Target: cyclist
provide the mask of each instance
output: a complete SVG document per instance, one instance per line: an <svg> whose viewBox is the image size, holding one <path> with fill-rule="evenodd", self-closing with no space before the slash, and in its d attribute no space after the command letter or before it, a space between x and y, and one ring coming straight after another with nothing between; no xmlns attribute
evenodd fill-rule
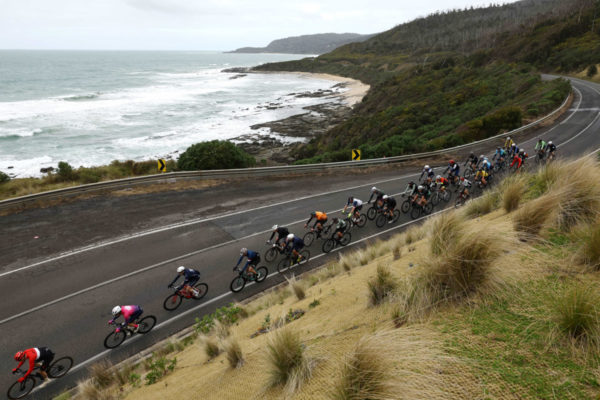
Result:
<svg viewBox="0 0 600 400"><path fill-rule="evenodd" d="M138 305L127 305L121 306L117 305L112 309L112 313L113 317L108 323L109 325L114 323L117 318L122 315L125 321L120 324L121 328L125 328L127 326L132 327L135 333L139 329L139 325L134 322L143 314L143 309Z"/></svg>
<svg viewBox="0 0 600 400"><path fill-rule="evenodd" d="M333 235L335 239L339 241L342 237L348 226L348 224L345 220L334 217L332 221L335 226L335 231Z"/></svg>
<svg viewBox="0 0 600 400"><path fill-rule="evenodd" d="M507 153L504 148L498 147L497 148L495 153L493 156L492 160L495 160L497 156L498 158L498 163L503 163Z"/></svg>
<svg viewBox="0 0 600 400"><path fill-rule="evenodd" d="M302 255L298 252L305 246L303 239L294 235L295 234L291 233L286 237L286 250L292 252L293 256L297 257L297 263L300 263L302 259Z"/></svg>
<svg viewBox="0 0 600 400"><path fill-rule="evenodd" d="M459 197L463 196L466 200L469 196L469 189L471 188L472 184L471 182L463 177L460 178L460 182L459 184L462 189L461 190Z"/></svg>
<svg viewBox="0 0 600 400"><path fill-rule="evenodd" d="M509 154L512 156L517 155L519 151L519 147L514 143L513 142L509 151Z"/></svg>
<svg viewBox="0 0 600 400"><path fill-rule="evenodd" d="M475 180L477 181L481 181L483 187L487 186L487 179L489 175L485 168L481 167L477 172L475 176Z"/></svg>
<svg viewBox="0 0 600 400"><path fill-rule="evenodd" d="M508 153L514 144L515 144L511 137L507 137L504 144L504 148L505 148Z"/></svg>
<svg viewBox="0 0 600 400"><path fill-rule="evenodd" d="M448 180L455 183L459 176L460 172L460 167L458 163L457 162L456 164L454 160L449 160L449 163L444 173L448 172Z"/></svg>
<svg viewBox="0 0 600 400"><path fill-rule="evenodd" d="M395 199L391 196L385 195L384 197L383 195L384 207L384 215L387 215L388 219L388 223L392 223L393 221L394 215L394 211L397 205L397 203Z"/></svg>
<svg viewBox="0 0 600 400"><path fill-rule="evenodd" d="M245 256L247 259L246 263L240 272L244 273L247 268L250 274L256 274L254 267L257 266L260 261L260 256L258 252L250 250L246 248L240 248L240 257L236 265L233 269L234 272L242 261Z"/></svg>
<svg viewBox="0 0 600 400"><path fill-rule="evenodd" d="M519 155L522 160L523 164L528 157L528 153L523 149L520 149L519 151Z"/></svg>
<svg viewBox="0 0 600 400"><path fill-rule="evenodd" d="M277 234L277 239L274 243L278 244L279 245L286 240L285 239L289 233L289 229L285 227L281 227L277 225L272 226L272 233L270 237L267 241L266 244L271 244L271 242L276 234Z"/></svg>
<svg viewBox="0 0 600 400"><path fill-rule="evenodd" d="M492 165L490 161L489 161L487 157L484 157L482 162L481 164L481 168L482 168L489 173L492 171Z"/></svg>
<svg viewBox="0 0 600 400"><path fill-rule="evenodd" d="M414 196L414 195L417 190L417 184L412 181L410 182L409 182L405 190L401 195L404 197L404 196L408 196L410 197Z"/></svg>
<svg viewBox="0 0 600 400"><path fill-rule="evenodd" d="M319 233L323 230L323 226L327 221L327 214L323 212L317 211L311 213L311 215L309 219L306 223L304 227L307 228L312 219L315 218L315 223L313 224L312 231L316 228Z"/></svg>
<svg viewBox="0 0 600 400"><path fill-rule="evenodd" d="M421 185L419 185L417 189L417 193L416 193L414 201L423 207L427 204L427 200L428 200L431 194L429 190L425 186Z"/></svg>
<svg viewBox="0 0 600 400"><path fill-rule="evenodd" d="M436 184L439 185L439 190L442 192L444 192L449 185L450 183L448 180L440 175L437 175L436 178Z"/></svg>
<svg viewBox="0 0 600 400"><path fill-rule="evenodd" d="M557 146L551 141L550 140L547 144L548 158L549 160L555 157L555 154L554 154L557 148Z"/></svg>
<svg viewBox="0 0 600 400"><path fill-rule="evenodd" d="M539 139L535 147L535 150L540 150L545 151L547 144L546 142L541 139Z"/></svg>
<svg viewBox="0 0 600 400"><path fill-rule="evenodd" d="M349 217L353 215L356 220L360 217L360 211L362 208L363 202L359 199L355 198L352 196L350 196L347 201L347 204L344 206L343 213L347 213L346 212L349 207L351 209L348 215Z"/></svg>
<svg viewBox="0 0 600 400"><path fill-rule="evenodd" d="M434 176L434 172L432 168L428 165L425 165L421 174L419 180L422 180L424 175L426 176L424 177L430 177L430 178Z"/></svg>
<svg viewBox="0 0 600 400"><path fill-rule="evenodd" d="M517 165L516 169L519 170L523 162L523 159L521 158L519 153L515 154L514 154L512 162L510 166L511 169L515 164Z"/></svg>
<svg viewBox="0 0 600 400"><path fill-rule="evenodd" d="M379 189L375 187L372 187L371 191L371 195L367 203L368 204L370 204L373 199L374 197L375 199L375 204L378 204L385 193Z"/></svg>
<svg viewBox="0 0 600 400"><path fill-rule="evenodd" d="M40 374L45 382L48 382L47 370L55 355L48 347L34 347L22 351L18 351L14 356L15 361L19 362L18 366L12 370L14 374L25 362L27 358L29 362L29 367L27 372L17 380L22 383L31 373L36 365L40 367Z"/></svg>
<svg viewBox="0 0 600 400"><path fill-rule="evenodd" d="M192 286L199 281L200 275L199 271L181 266L180 265L177 269L177 274L173 281L168 285L168 288L172 288L174 284L179 278L180 276L184 276L184 282L180 285L175 288L176 291L179 291L183 289L184 293L189 296L197 296L199 293L197 289Z"/></svg>
<svg viewBox="0 0 600 400"><path fill-rule="evenodd" d="M469 156L463 165L467 165L468 164L471 169L474 171L479 161L476 155L472 152L471 151Z"/></svg>

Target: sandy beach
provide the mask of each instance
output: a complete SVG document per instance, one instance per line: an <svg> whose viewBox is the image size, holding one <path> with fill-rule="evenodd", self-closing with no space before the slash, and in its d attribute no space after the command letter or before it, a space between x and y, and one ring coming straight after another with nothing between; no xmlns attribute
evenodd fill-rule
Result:
<svg viewBox="0 0 600 400"><path fill-rule="evenodd" d="M320 73L294 72L294 74L313 77L318 79L322 79L334 81L345 84L348 89L341 96L344 101L348 106L352 107L356 104L359 103L366 94L370 88L370 86L360 81L355 79L328 74Z"/></svg>

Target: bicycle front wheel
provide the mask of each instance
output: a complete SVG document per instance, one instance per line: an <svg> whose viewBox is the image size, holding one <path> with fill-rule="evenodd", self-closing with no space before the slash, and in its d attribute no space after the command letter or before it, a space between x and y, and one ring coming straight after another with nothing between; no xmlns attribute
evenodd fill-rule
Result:
<svg viewBox="0 0 600 400"><path fill-rule="evenodd" d="M207 293L208 291L208 285L205 283L199 283L193 286L197 291L198 289L198 295L193 297L192 298L196 300L202 299Z"/></svg>
<svg viewBox="0 0 600 400"><path fill-rule="evenodd" d="M143 334L148 333L153 328L156 323L156 317L149 315L142 319L138 322L139 327L138 329L138 333Z"/></svg>
<svg viewBox="0 0 600 400"><path fill-rule="evenodd" d="M393 221L393 223L397 222L400 217L400 212L398 210L394 210L393 215L392 223Z"/></svg>
<svg viewBox="0 0 600 400"><path fill-rule="evenodd" d="M49 368L47 373L50 378L59 378L65 375L69 371L73 364L73 360L70 356L66 356L60 358L52 363Z"/></svg>
<svg viewBox="0 0 600 400"><path fill-rule="evenodd" d="M411 206L411 202L407 199L401 205L401 211L406 214L407 213L409 212Z"/></svg>
<svg viewBox="0 0 600 400"><path fill-rule="evenodd" d="M316 236L314 232L308 232L304 235L303 240L303 241L306 246L310 246L313 242Z"/></svg>
<svg viewBox="0 0 600 400"><path fill-rule="evenodd" d="M385 224L388 216L382 213L378 215L375 222L377 227L383 227Z"/></svg>
<svg viewBox="0 0 600 400"><path fill-rule="evenodd" d="M356 223L357 226L361 228L364 227L367 221L367 217L363 214L361 214Z"/></svg>
<svg viewBox="0 0 600 400"><path fill-rule="evenodd" d="M302 257L302 259L300 263L298 264L302 264L307 263L310 257L310 252L307 250L302 250L300 253L300 254Z"/></svg>
<svg viewBox="0 0 600 400"><path fill-rule="evenodd" d="M172 311L178 308L181 303L182 303L182 297L175 293L168 296L163 303L163 307L168 311Z"/></svg>
<svg viewBox="0 0 600 400"><path fill-rule="evenodd" d="M104 341L104 346L109 349L115 348L122 344L126 337L126 333L123 329L119 331L114 331L107 336Z"/></svg>
<svg viewBox="0 0 600 400"><path fill-rule="evenodd" d="M233 279L230 285L230 287L231 291L236 293L240 291L244 288L246 281L242 276L237 276L237 277Z"/></svg>
<svg viewBox="0 0 600 400"><path fill-rule="evenodd" d="M275 260L277 256L278 251L277 248L273 247L271 247L265 254L265 258L267 262L271 262Z"/></svg>
<svg viewBox="0 0 600 400"><path fill-rule="evenodd" d="M346 232L339 241L340 245L345 246L350 243L351 239L351 234L348 232Z"/></svg>
<svg viewBox="0 0 600 400"><path fill-rule="evenodd" d="M334 239L327 239L323 244L322 249L324 253L328 253L335 247L335 243Z"/></svg>
<svg viewBox="0 0 600 400"><path fill-rule="evenodd" d="M410 215L412 219L418 219L421 214L421 207L419 206L414 206L411 211Z"/></svg>
<svg viewBox="0 0 600 400"><path fill-rule="evenodd" d="M277 266L277 270L279 273L283 273L285 271L290 268L291 264L291 259L288 255L288 257L286 257L279 262Z"/></svg>
<svg viewBox="0 0 600 400"><path fill-rule="evenodd" d="M431 202L435 205L439 204L440 199L439 194L438 192L434 192L431 198Z"/></svg>
<svg viewBox="0 0 600 400"><path fill-rule="evenodd" d="M256 269L257 274L256 278L256 282L261 282L265 280L268 274L268 269L265 267L263 266Z"/></svg>
<svg viewBox="0 0 600 400"><path fill-rule="evenodd" d="M367 217L370 221L371 220L375 219L377 212L377 210L375 206L371 206L368 210L367 213Z"/></svg>
<svg viewBox="0 0 600 400"><path fill-rule="evenodd" d="M16 382L12 385L10 387L7 393L8 399L20 399L28 395L33 389L35 385L35 379L29 376L22 382Z"/></svg>

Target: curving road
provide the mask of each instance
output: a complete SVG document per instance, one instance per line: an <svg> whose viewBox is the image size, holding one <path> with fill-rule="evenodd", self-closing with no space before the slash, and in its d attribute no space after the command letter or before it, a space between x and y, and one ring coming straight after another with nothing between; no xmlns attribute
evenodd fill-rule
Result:
<svg viewBox="0 0 600 400"><path fill-rule="evenodd" d="M86 367L96 360L103 358L119 361L193 323L195 318L229 302L244 299L282 281L273 264L268 265L271 274L265 283L247 286L240 294L229 293L229 284L234 276L231 270L242 246L264 252L272 224L287 225L293 233L303 234L303 225L311 211L318 210L334 213L343 206L348 195L352 194L366 201L371 186L376 185L388 193L400 193L421 167L416 164L356 171L342 171L320 176L259 179L233 182L200 189L148 195L88 199L58 207L28 211L18 214L0 217L0 250L3 256L0 278L1 307L0 312L0 357L3 372L0 376L1 387L6 388L14 381L12 356L16 350L31 346L49 346L59 355L71 355L76 361L75 371L32 394L29 398L47 398L62 391L84 375ZM573 79L574 97L571 107L555 124L516 140L531 153L538 136L559 144L560 157L585 155L600 147L600 85ZM129 339L119 348L107 352L101 343L110 330L106 325L112 307L117 304L142 304L146 314L157 315L159 325L150 334ZM167 312L162 307L163 300L170 292L166 286L174 276L177 265L193 266L201 271L203 280L209 284L209 294L200 302L185 301L176 312ZM391 235L411 222L404 214L398 223L379 229L370 221L365 228L353 232L353 248L378 235ZM324 256L316 244L311 247L312 260L296 272L302 272L335 257L336 252ZM462 161L466 154L452 154ZM480 147L475 152L491 151Z"/></svg>

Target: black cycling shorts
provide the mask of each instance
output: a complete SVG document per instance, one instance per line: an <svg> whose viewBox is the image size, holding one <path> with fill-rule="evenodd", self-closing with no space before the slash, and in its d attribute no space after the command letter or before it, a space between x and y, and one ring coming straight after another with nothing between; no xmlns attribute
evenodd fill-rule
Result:
<svg viewBox="0 0 600 400"><path fill-rule="evenodd" d="M53 360L55 356L55 352L54 354L49 348L45 347L39 347L38 349L40 353L40 354L39 358L35 361L42 362L41 370L45 371Z"/></svg>

